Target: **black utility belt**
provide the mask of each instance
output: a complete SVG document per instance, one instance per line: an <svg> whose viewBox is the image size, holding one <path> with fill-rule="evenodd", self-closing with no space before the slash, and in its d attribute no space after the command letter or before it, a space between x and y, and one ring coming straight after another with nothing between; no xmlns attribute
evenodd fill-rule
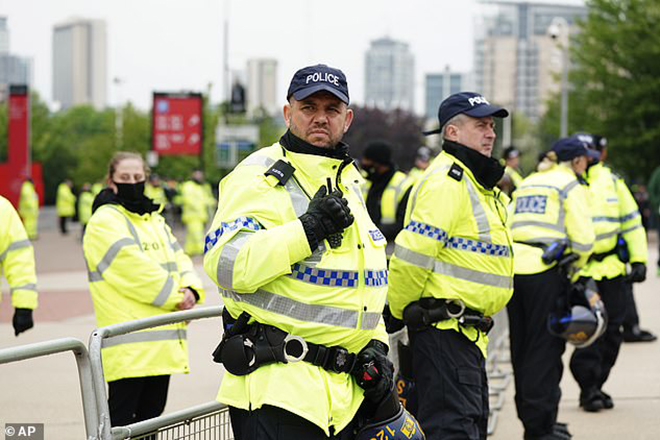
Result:
<svg viewBox="0 0 660 440"><path fill-rule="evenodd" d="M222 340L213 353L213 360L218 363L222 363L227 371L235 375L246 375L265 365L277 362L284 363L290 363L304 361L332 372L350 374L356 363L357 355L340 346L334 346L330 347L306 341L301 337L290 334L276 327L256 322L247 324L251 316L244 311L238 318L228 325L228 313L223 313L223 318L225 322L225 333Z"/></svg>
<svg viewBox="0 0 660 440"><path fill-rule="evenodd" d="M456 319L459 325L473 327L487 334L492 328L494 324L492 317L486 316L479 312L466 307L462 300L456 299L423 298L406 306L403 312L403 320L410 329L415 330L421 330L429 327L438 322L450 319Z"/></svg>

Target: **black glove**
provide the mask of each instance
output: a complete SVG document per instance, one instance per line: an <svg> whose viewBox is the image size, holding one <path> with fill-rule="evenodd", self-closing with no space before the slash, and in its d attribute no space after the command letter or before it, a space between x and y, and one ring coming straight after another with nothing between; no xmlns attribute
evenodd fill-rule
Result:
<svg viewBox="0 0 660 440"><path fill-rule="evenodd" d="M646 277L646 264L638 262L631 263L631 270L628 276L628 280L633 283L641 282L645 281Z"/></svg>
<svg viewBox="0 0 660 440"><path fill-rule="evenodd" d="M358 385L365 390L364 397L369 401L377 405L390 395L394 387L394 366L387 357L388 348L387 345L377 340L371 340L358 354L355 367L352 373L356 379Z"/></svg>
<svg viewBox="0 0 660 440"><path fill-rule="evenodd" d="M390 309L389 304L386 304L383 311L383 318L387 333L392 334L397 332L403 329L405 325L404 321L396 318L392 315Z"/></svg>
<svg viewBox="0 0 660 440"><path fill-rule="evenodd" d="M16 308L12 321L12 324L15 331L15 336L17 336L21 333L33 327L34 325L32 314L32 309Z"/></svg>
<svg viewBox="0 0 660 440"><path fill-rule="evenodd" d="M321 186L310 202L306 213L300 216L310 247L313 251L318 247L318 243L322 241L331 235L340 233L354 222L354 218L348 206L348 202L340 191L334 191L328 195L326 186Z"/></svg>

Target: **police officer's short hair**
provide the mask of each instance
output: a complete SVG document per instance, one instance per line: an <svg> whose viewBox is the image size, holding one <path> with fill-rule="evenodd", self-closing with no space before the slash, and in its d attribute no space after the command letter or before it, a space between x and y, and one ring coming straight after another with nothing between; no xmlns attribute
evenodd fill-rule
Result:
<svg viewBox="0 0 660 440"><path fill-rule="evenodd" d="M465 121L466 117L463 113L459 113L446 122L442 129L443 137L446 135L446 130L449 125L462 125Z"/></svg>

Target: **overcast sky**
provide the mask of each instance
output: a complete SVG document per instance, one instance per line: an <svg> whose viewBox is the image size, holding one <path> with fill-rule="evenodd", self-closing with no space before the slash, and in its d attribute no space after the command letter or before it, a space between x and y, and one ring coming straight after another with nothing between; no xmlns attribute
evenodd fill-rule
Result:
<svg viewBox="0 0 660 440"><path fill-rule="evenodd" d="M229 65L231 70L244 70L248 58L267 57L278 59L278 90L283 103L289 81L296 68L322 62L342 69L347 75L352 102L362 102L364 95L364 54L371 40L386 36L409 43L415 59L416 107L421 113L423 81L425 73L442 71L447 64L455 71L464 72L472 70L474 25L477 14L485 7L473 0L76 0L0 0L0 14L8 17L11 52L34 59L34 88L50 103L52 95L52 30L54 24L73 16L106 20L108 44L108 99L110 104L129 100L144 110L150 106L152 91L205 90L212 82L212 101L219 101L223 96L223 20L229 18ZM124 81L119 88L111 82L116 76Z"/></svg>

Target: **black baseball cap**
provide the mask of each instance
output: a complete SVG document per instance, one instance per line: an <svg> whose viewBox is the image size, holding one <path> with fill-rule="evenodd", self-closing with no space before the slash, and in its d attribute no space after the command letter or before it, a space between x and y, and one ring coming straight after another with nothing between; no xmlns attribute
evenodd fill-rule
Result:
<svg viewBox="0 0 660 440"><path fill-rule="evenodd" d="M599 156L598 152L589 148L589 145L582 134L572 135L572 136L560 139L554 144L551 151L554 151L557 156L557 159L561 162L568 161L580 156L586 156L592 158L598 158Z"/></svg>
<svg viewBox="0 0 660 440"><path fill-rule="evenodd" d="M318 64L300 69L294 74L287 92L287 101L292 95L297 100L301 100L311 95L320 91L326 91L334 95L348 105L349 103L349 95L346 77L342 71L323 64Z"/></svg>
<svg viewBox="0 0 660 440"><path fill-rule="evenodd" d="M450 119L459 114L464 114L474 117L480 117L493 116L503 118L509 115L507 109L492 105L482 95L471 92L460 92L447 97L440 105L438 112L439 128L431 131L422 132L426 135L441 133L444 126Z"/></svg>

